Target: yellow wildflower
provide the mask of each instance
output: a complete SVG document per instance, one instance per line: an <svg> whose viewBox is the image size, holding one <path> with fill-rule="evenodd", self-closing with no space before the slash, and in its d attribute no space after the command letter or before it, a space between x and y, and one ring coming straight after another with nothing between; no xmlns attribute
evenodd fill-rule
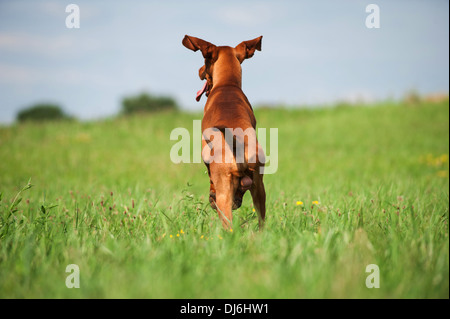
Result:
<svg viewBox="0 0 450 319"><path fill-rule="evenodd" d="M442 171L438 171L437 174L438 176L444 178L448 177L448 171L446 170L440 170Z"/></svg>
<svg viewBox="0 0 450 319"><path fill-rule="evenodd" d="M298 206L305 204L301 201L297 201L296 204Z"/></svg>

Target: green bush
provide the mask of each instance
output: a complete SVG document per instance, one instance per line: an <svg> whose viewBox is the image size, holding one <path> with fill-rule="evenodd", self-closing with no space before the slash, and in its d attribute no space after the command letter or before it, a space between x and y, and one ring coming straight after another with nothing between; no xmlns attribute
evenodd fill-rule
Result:
<svg viewBox="0 0 450 319"><path fill-rule="evenodd" d="M154 96L147 93L141 93L140 95L134 96L124 98L122 102L122 113L127 114L147 112L152 112L164 110L174 110L179 108L176 102L172 97L164 96Z"/></svg>
<svg viewBox="0 0 450 319"><path fill-rule="evenodd" d="M29 108L20 111L17 115L17 120L20 122L28 121L30 120L34 121L57 120L67 119L69 118L62 110L58 105L52 104L38 104Z"/></svg>

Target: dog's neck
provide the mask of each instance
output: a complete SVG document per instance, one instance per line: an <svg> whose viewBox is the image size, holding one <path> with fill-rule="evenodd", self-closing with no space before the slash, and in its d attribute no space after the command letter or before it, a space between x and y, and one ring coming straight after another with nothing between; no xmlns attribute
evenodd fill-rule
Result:
<svg viewBox="0 0 450 319"><path fill-rule="evenodd" d="M213 79L213 88L217 87L226 86L234 86L240 88L242 87L242 77L241 66L239 62L234 55L228 54L221 54L218 59L214 64Z"/></svg>

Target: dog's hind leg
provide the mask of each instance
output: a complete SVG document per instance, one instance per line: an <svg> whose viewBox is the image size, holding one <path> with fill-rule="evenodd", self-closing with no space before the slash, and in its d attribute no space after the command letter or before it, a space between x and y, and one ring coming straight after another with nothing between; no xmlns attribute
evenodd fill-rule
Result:
<svg viewBox="0 0 450 319"><path fill-rule="evenodd" d="M216 187L216 198L215 203L216 209L222 222L224 229L230 229L232 224L232 211L234 188L230 180L228 183L225 181L220 182Z"/></svg>
<svg viewBox="0 0 450 319"><path fill-rule="evenodd" d="M225 164L216 164L218 165L211 169L211 179L214 185L215 189L215 199L214 203L220 218L225 229L230 229L232 225L232 210L234 195L236 191L239 184L239 178L233 175L228 168L226 168Z"/></svg>
<svg viewBox="0 0 450 319"><path fill-rule="evenodd" d="M210 181L210 185L209 200L210 204L213 209L217 209L215 201L216 201L216 192L213 181L212 181L210 169L209 164L206 164L207 169Z"/></svg>
<svg viewBox="0 0 450 319"><path fill-rule="evenodd" d="M254 206L259 218L259 227L261 231L264 225L266 212L266 208L265 204L266 200L266 195L264 186L263 181L263 175L256 171L253 176L253 182L252 186L250 190L252 197Z"/></svg>

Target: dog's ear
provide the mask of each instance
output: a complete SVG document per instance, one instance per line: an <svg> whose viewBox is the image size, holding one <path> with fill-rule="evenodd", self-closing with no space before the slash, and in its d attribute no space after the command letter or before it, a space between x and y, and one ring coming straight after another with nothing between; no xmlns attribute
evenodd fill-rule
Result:
<svg viewBox="0 0 450 319"><path fill-rule="evenodd" d="M204 58L210 58L212 54L212 50L216 46L208 42L198 38L186 35L183 39L182 44L187 48L195 52L195 51L199 50L201 51Z"/></svg>
<svg viewBox="0 0 450 319"><path fill-rule="evenodd" d="M262 36L259 37L248 41L244 41L235 47L236 55L241 64L245 59L251 58L254 54L255 50L261 51Z"/></svg>
<svg viewBox="0 0 450 319"><path fill-rule="evenodd" d="M199 70L199 76L201 80L204 80L206 77L206 68L204 64Z"/></svg>

